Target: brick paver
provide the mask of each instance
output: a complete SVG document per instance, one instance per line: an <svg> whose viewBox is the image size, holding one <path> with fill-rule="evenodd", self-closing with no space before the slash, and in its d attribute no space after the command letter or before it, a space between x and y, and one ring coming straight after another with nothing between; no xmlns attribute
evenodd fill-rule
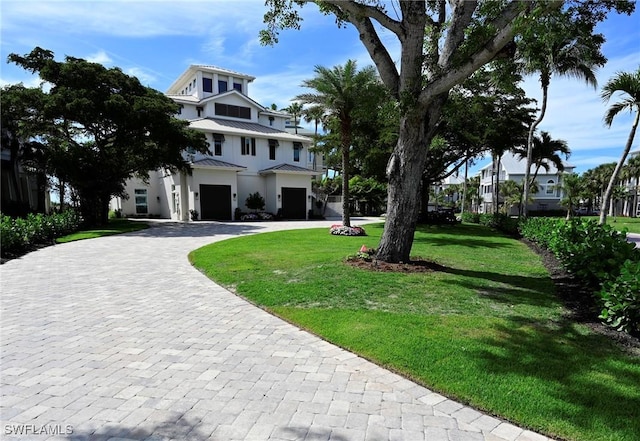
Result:
<svg viewBox="0 0 640 441"><path fill-rule="evenodd" d="M276 230L331 225L329 221L316 222L159 224L145 231L48 247L1 266L1 391L0 414L3 439L79 440L350 440L537 441L548 439L468 408L330 344L255 307L208 280L188 263L187 252L205 244L239 235Z"/></svg>

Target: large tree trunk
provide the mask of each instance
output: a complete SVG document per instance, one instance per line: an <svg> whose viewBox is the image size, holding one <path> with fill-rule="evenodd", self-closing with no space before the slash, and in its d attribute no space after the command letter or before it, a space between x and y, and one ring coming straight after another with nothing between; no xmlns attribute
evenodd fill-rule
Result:
<svg viewBox="0 0 640 441"><path fill-rule="evenodd" d="M640 118L640 111L636 113L636 114L625 148L621 157L615 168L603 197L599 221L599 225L606 224L607 212L613 191L613 188L630 150L632 145Z"/></svg>
<svg viewBox="0 0 640 441"><path fill-rule="evenodd" d="M387 166L388 188L387 216L383 233L377 255L377 259L388 262L408 262L415 232L420 208L420 198L422 174L424 170L429 145L434 135L435 129L445 102L447 98L447 93L437 97L425 112L418 108L408 112L401 118L398 141Z"/></svg>

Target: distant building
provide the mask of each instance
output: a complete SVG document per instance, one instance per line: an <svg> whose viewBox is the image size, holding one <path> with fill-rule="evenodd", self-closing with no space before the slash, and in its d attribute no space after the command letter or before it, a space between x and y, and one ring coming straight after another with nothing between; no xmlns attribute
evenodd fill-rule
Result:
<svg viewBox="0 0 640 441"><path fill-rule="evenodd" d="M548 163L549 170L541 167L536 178L538 185L538 192L531 194L532 202L527 205L528 211L543 211L564 209L559 203L563 196L562 192L558 187L562 179L562 175L552 163ZM523 182L526 169L526 160L519 157L508 151L500 158L498 174L500 183L511 180L519 184ZM482 199L480 206L480 211L486 213L491 212L493 197L493 187L496 180L492 170L493 166L489 163L480 170L480 192ZM575 167L566 163L564 173L572 173ZM510 214L517 214L518 207L512 207ZM535 171L535 165L531 166L531 177ZM498 205L503 203L501 197Z"/></svg>
<svg viewBox="0 0 640 441"><path fill-rule="evenodd" d="M640 217L640 184L638 176L631 176L621 182L625 189L627 194L625 198L618 202L617 212L623 216L634 217ZM629 159L640 156L640 150L629 152Z"/></svg>
<svg viewBox="0 0 640 441"><path fill-rule="evenodd" d="M249 98L249 86L255 77L212 66L192 65L168 88L167 95L181 106L178 118L190 121L190 127L205 134L210 146L208 155L188 151L185 156L192 164L193 171L191 175L183 173L172 174L162 170L152 171L148 184L132 178L125 187L130 199L117 198L112 201L111 208L122 210L123 215L155 216L180 220L189 220L191 211L196 210L202 220L234 220L236 209L247 212L245 202L249 194L257 192L265 199L265 211L290 219L306 219L313 203L311 185L312 178L323 173L322 158L309 151L312 142L310 138L285 131L286 123L292 115L263 106Z"/></svg>

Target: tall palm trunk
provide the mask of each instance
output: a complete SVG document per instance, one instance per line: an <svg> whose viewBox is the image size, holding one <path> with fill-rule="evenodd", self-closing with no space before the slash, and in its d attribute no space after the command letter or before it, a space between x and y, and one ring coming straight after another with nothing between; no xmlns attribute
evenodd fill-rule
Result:
<svg viewBox="0 0 640 441"><path fill-rule="evenodd" d="M599 221L599 225L604 225L606 222L608 206L613 192L613 188L630 150L632 145L640 118L640 110L636 114L625 148L621 157L615 168L603 197Z"/></svg>
<svg viewBox="0 0 640 441"><path fill-rule="evenodd" d="M542 73L540 79L542 86L542 105L540 114L536 120L530 125L527 142L527 156L523 188L523 206L522 213L523 217L527 217L528 211L528 203L531 183L530 180L530 170L532 163L532 155L534 138L534 134L537 127L542 121L546 112L548 94L549 80L549 75Z"/></svg>
<svg viewBox="0 0 640 441"><path fill-rule="evenodd" d="M341 121L342 164L342 180L343 178L342 187L342 221L343 225L349 227L351 226L350 217L350 198L349 183L350 175L349 171L351 138L351 118L346 118Z"/></svg>

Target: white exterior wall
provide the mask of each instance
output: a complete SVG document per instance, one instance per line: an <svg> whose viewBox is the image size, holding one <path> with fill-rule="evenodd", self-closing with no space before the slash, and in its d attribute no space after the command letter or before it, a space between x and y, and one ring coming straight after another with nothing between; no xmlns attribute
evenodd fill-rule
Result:
<svg viewBox="0 0 640 441"><path fill-rule="evenodd" d="M264 178L265 182L266 192L265 200L266 204L265 210L270 213L277 214L279 208L281 208L281 202L277 198L277 194L281 194L276 190L278 189L276 175L274 174L269 174Z"/></svg>
<svg viewBox="0 0 640 441"><path fill-rule="evenodd" d="M248 195L257 192L265 199L265 203L266 205L269 198L269 196L266 187L266 182L264 178L255 173L247 172L238 172L238 179L237 205L244 213L250 210L245 206ZM265 210L268 211L266 207L268 206L265 205Z"/></svg>
<svg viewBox="0 0 640 441"><path fill-rule="evenodd" d="M162 183L162 175L155 170L150 173L149 183L144 183L141 179L133 178L126 182L125 188L128 198L113 198L110 202L110 209L114 210L121 209L124 217L143 216L148 216L168 218L170 213L165 209L166 203L166 197ZM143 189L147 190L147 214L136 214L135 189Z"/></svg>

